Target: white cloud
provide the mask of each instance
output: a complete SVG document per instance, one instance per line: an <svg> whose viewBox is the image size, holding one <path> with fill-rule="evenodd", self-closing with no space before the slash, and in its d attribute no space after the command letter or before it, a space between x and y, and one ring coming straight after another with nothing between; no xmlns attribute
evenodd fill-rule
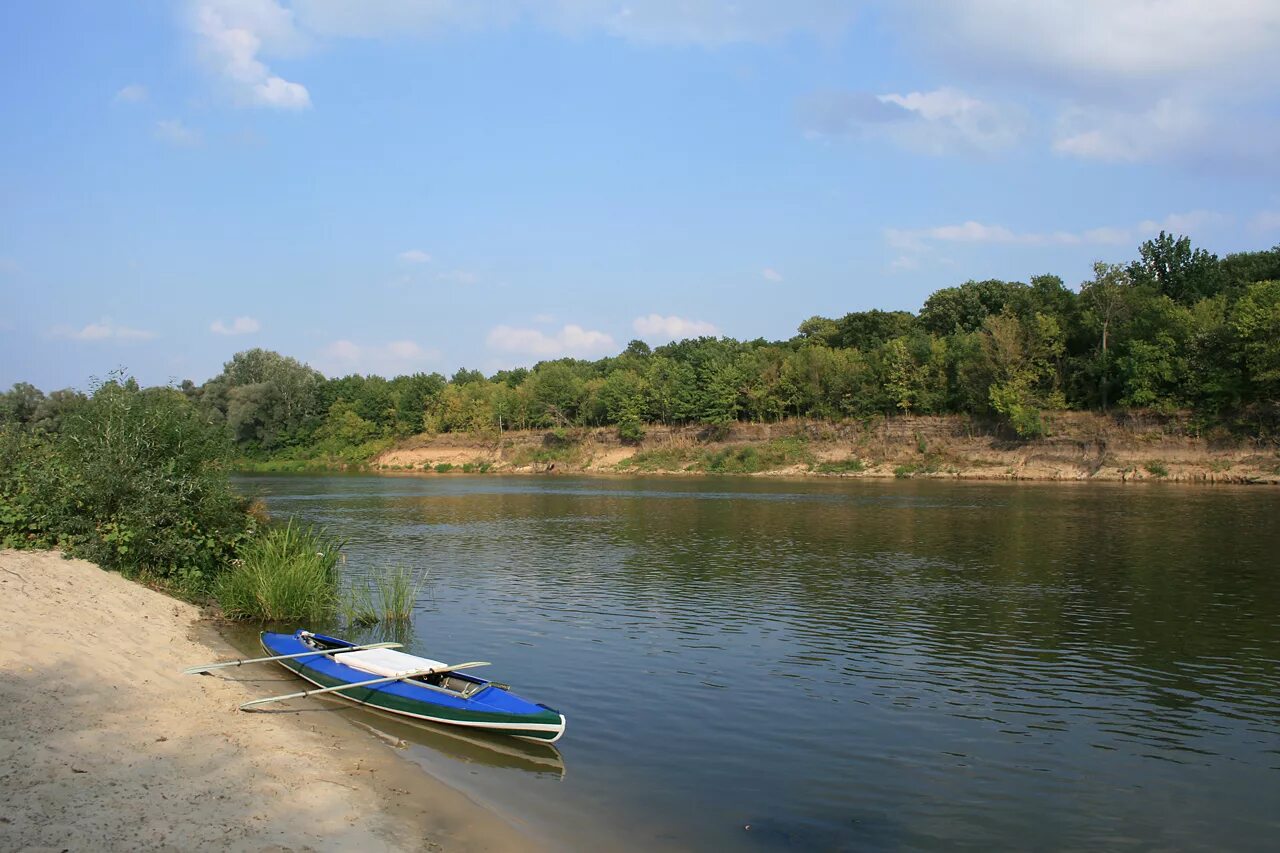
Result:
<svg viewBox="0 0 1280 853"><path fill-rule="evenodd" d="M441 272L436 275L438 280L461 285L470 285L479 282L479 276L473 272L461 269Z"/></svg>
<svg viewBox="0 0 1280 853"><path fill-rule="evenodd" d="M313 38L427 38L455 32L501 29L523 22L569 37L596 32L636 43L680 44L712 47L734 43L775 41L797 33L825 39L847 27L854 17L854 7L845 0L735 0L652 0L627 6L612 0L495 0L479 3L469 0L360 0L294 0L287 9L279 0L188 0L190 28L196 34L201 61L222 80L235 102L245 105L299 110L312 106L307 87L274 74L260 56L292 56L304 51Z"/></svg>
<svg viewBox="0 0 1280 853"><path fill-rule="evenodd" d="M139 103L147 100L149 96L147 88L140 84L130 84L123 87L116 92L113 98L114 102L121 103Z"/></svg>
<svg viewBox="0 0 1280 853"><path fill-rule="evenodd" d="M259 331L261 327L260 323L257 319L247 316L235 317L230 325L226 325L220 320L216 320L211 324L210 329L214 333L222 335L239 335L255 333Z"/></svg>
<svg viewBox="0 0 1280 853"><path fill-rule="evenodd" d="M1018 107L996 104L973 97L953 88L946 87L926 92L875 94L867 92L819 92L804 98L800 104L801 120L808 135L817 138L879 138L908 149L936 155L962 150L991 153L1011 148L1025 135L1027 122L1023 111Z"/></svg>
<svg viewBox="0 0 1280 853"><path fill-rule="evenodd" d="M50 332L54 337L87 342L96 342L112 340L119 341L137 341L150 339L156 336L154 332L118 325L109 318L104 318L96 323L90 323L79 329L64 325L54 327Z"/></svg>
<svg viewBox="0 0 1280 853"><path fill-rule="evenodd" d="M411 249L400 253L397 257L400 261L408 263L419 264L430 262L433 258L430 254L420 249Z"/></svg>
<svg viewBox="0 0 1280 853"><path fill-rule="evenodd" d="M719 336L719 329L714 325L705 321L688 319L673 315L667 316L654 313L634 319L632 326L637 333L653 340L673 340L705 336Z"/></svg>
<svg viewBox="0 0 1280 853"><path fill-rule="evenodd" d="M777 283L783 281L783 275L774 268L764 268L761 272L761 276L766 280Z"/></svg>
<svg viewBox="0 0 1280 853"><path fill-rule="evenodd" d="M240 105L292 110L306 109L312 105L307 87L273 74L268 66L258 58L261 53L268 52L287 55L305 48L306 39L295 26L293 13L273 0L196 0L191 7L190 22L198 40L198 52L203 64L219 77L233 100Z"/></svg>
<svg viewBox="0 0 1280 853"><path fill-rule="evenodd" d="M441 356L438 350L426 348L411 340L396 340L380 344L360 344L347 339L339 339L327 345L315 362L323 373L332 376L356 373L392 376L420 371L438 362Z"/></svg>
<svg viewBox="0 0 1280 853"><path fill-rule="evenodd" d="M549 334L538 329L513 327L500 324L489 331L486 341L489 347L500 351L548 357L574 356L582 357L607 353L617 348L614 340L608 333L585 329L572 323L562 327L557 333Z"/></svg>
<svg viewBox="0 0 1280 853"><path fill-rule="evenodd" d="M1127 226L1106 226L1079 231L1019 232L1002 225L986 224L971 220L958 224L916 229L885 228L884 235L888 246L906 253L890 264L893 269L912 269L919 255L929 251L937 244L954 244L958 243L1039 246L1100 245L1132 245L1163 230L1178 234L1200 233L1229 224L1229 218L1217 212L1198 210L1170 214L1159 220L1149 219Z"/></svg>
<svg viewBox="0 0 1280 853"><path fill-rule="evenodd" d="M199 130L188 127L180 119L157 120L154 129L155 136L165 142L178 147L195 147L203 144L203 135Z"/></svg>
<svg viewBox="0 0 1280 853"><path fill-rule="evenodd" d="M594 31L632 42L715 46L732 43L772 41L798 32L823 37L846 28L854 17L855 7L846 0L790 0L784 4L773 0L647 0L643 3L621 4L613 0L492 0L480 4L470 0L436 0L412 3L395 0L364 0L358 4L344 0L295 0L293 6L301 22L320 34L345 37L432 36L451 31L502 28L524 20L570 37Z"/></svg>
<svg viewBox="0 0 1280 853"><path fill-rule="evenodd" d="M888 7L900 15L900 24L964 65L993 65L1051 79L1064 75L1113 87L1132 82L1184 79L1199 82L1205 75L1240 79L1253 78L1267 86L1268 75L1259 73L1259 63L1275 66L1280 48L1280 5L1272 0L1159 0L1035 0L913 0Z"/></svg>

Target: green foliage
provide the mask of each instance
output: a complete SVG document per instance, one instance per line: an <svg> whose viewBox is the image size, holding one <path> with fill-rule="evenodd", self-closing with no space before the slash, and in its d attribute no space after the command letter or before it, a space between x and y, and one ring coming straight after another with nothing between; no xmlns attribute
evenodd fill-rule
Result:
<svg viewBox="0 0 1280 853"><path fill-rule="evenodd" d="M619 468L643 472L683 470L695 456L689 449L677 447L666 447L653 449L639 452L618 463Z"/></svg>
<svg viewBox="0 0 1280 853"><path fill-rule="evenodd" d="M231 447L222 428L209 422L181 392L170 388L139 389L134 381L115 378L98 386L91 397L68 408L57 436L46 436L38 430L6 428L4 457L0 462L0 534L7 544L56 545L107 568L159 580L194 594L206 589L253 527L242 500L231 491L225 470Z"/></svg>
<svg viewBox="0 0 1280 853"><path fill-rule="evenodd" d="M786 437L772 440L762 445L750 445L730 447L704 453L697 465L702 470L713 473L723 473L746 474L795 465L811 465L814 461L806 440L800 437Z"/></svg>
<svg viewBox="0 0 1280 853"><path fill-rule="evenodd" d="M215 588L215 595L225 614L230 618L268 620L316 620L331 615L338 604L338 565L344 543L333 539L317 528L300 526L291 520L286 525L267 528L244 544L231 570L220 577Z"/></svg>
<svg viewBox="0 0 1280 853"><path fill-rule="evenodd" d="M434 471L437 473L448 473L455 467L450 463L439 463L434 466Z"/></svg>
<svg viewBox="0 0 1280 853"><path fill-rule="evenodd" d="M1166 466L1158 460L1154 460L1147 463L1144 467L1149 473L1158 478L1164 478L1168 476L1169 472Z"/></svg>

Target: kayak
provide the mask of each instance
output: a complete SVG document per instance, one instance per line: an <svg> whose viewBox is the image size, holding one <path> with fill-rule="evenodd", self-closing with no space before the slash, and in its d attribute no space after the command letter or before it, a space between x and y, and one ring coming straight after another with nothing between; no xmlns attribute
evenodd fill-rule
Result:
<svg viewBox="0 0 1280 853"><path fill-rule="evenodd" d="M563 735L566 725L565 716L553 708L518 697L505 685L459 671L441 662L385 648L364 648L346 640L301 630L291 634L264 632L261 636L262 647L272 656L295 655L277 662L320 688L339 688L331 694L398 715L448 725L553 743ZM349 689L341 689L344 684L354 685ZM379 683L354 687L372 681Z"/></svg>

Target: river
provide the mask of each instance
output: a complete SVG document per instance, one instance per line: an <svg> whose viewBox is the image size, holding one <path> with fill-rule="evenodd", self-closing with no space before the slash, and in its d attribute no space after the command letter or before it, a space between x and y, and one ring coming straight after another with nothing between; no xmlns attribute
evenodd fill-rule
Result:
<svg viewBox="0 0 1280 853"><path fill-rule="evenodd" d="M1271 849L1280 833L1280 491L1257 488L734 478L628 478L301 475L238 477L238 488L264 499L273 515L321 523L349 540L344 571L352 578L374 566L402 565L430 575L406 639L409 651L444 660L493 660L485 674L566 713L568 728L558 750L507 739L477 739L403 725L367 713L366 722L407 742L409 758L559 847L614 850Z"/></svg>

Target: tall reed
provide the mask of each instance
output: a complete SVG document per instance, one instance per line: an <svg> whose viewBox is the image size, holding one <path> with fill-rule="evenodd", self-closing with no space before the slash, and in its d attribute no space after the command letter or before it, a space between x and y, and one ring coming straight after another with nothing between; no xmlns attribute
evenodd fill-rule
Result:
<svg viewBox="0 0 1280 853"><path fill-rule="evenodd" d="M225 614L231 618L268 620L317 619L331 615L338 603L338 566L345 543L330 537L322 529L301 526L291 519L286 525L268 528L242 546L234 568L220 578L215 594Z"/></svg>
<svg viewBox="0 0 1280 853"><path fill-rule="evenodd" d="M379 568L371 572L372 576L356 580L342 597L340 607L346 624L354 626L367 626L380 622L387 624L407 624L411 622L413 609L420 594L426 586L428 578L426 572L418 573L402 565L391 568Z"/></svg>

